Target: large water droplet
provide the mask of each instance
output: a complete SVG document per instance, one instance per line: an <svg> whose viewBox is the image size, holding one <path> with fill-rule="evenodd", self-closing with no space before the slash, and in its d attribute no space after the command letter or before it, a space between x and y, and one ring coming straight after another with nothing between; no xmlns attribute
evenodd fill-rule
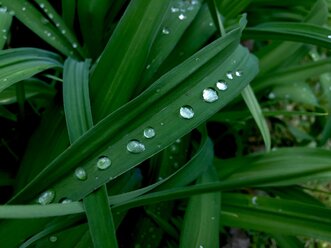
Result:
<svg viewBox="0 0 331 248"><path fill-rule="evenodd" d="M156 135L154 128L150 127L148 127L144 129L144 137L149 139L155 137L155 133Z"/></svg>
<svg viewBox="0 0 331 248"><path fill-rule="evenodd" d="M97 168L101 170L104 170L110 167L111 163L111 161L108 157L104 156L103 156L99 158L97 162Z"/></svg>
<svg viewBox="0 0 331 248"><path fill-rule="evenodd" d="M167 35L170 34L170 30L168 28L164 27L162 30L162 33Z"/></svg>
<svg viewBox="0 0 331 248"><path fill-rule="evenodd" d="M38 203L42 205L46 205L51 203L54 200L55 196L55 192L53 190L50 190L43 192L39 197L37 200Z"/></svg>
<svg viewBox="0 0 331 248"><path fill-rule="evenodd" d="M203 90L203 100L206 102L210 103L214 102L218 100L218 93L212 88L207 88Z"/></svg>
<svg viewBox="0 0 331 248"><path fill-rule="evenodd" d="M185 16L182 12L181 14L179 14L178 18L181 20L183 20L187 18L186 15Z"/></svg>
<svg viewBox="0 0 331 248"><path fill-rule="evenodd" d="M216 87L220 90L223 91L227 90L228 87L225 81L221 80L220 80L216 83Z"/></svg>
<svg viewBox="0 0 331 248"><path fill-rule="evenodd" d="M232 72L227 72L226 75L227 78L231 80L234 78Z"/></svg>
<svg viewBox="0 0 331 248"><path fill-rule="evenodd" d="M72 201L72 200L68 198L65 198L59 202L63 204L71 203Z"/></svg>
<svg viewBox="0 0 331 248"><path fill-rule="evenodd" d="M187 105L183 106L180 109L180 116L185 119L192 119L194 117L194 113L193 108Z"/></svg>
<svg viewBox="0 0 331 248"><path fill-rule="evenodd" d="M141 153L145 151L145 145L139 141L137 140L132 140L128 142L127 146L127 150L131 153L132 153L136 154Z"/></svg>
<svg viewBox="0 0 331 248"><path fill-rule="evenodd" d="M252 203L253 205L257 205L257 196L253 196L255 197L252 197Z"/></svg>
<svg viewBox="0 0 331 248"><path fill-rule="evenodd" d="M49 241L53 243L57 241L58 238L55 236L50 236L49 239Z"/></svg>
<svg viewBox="0 0 331 248"><path fill-rule="evenodd" d="M331 35L328 35L327 38L331 39Z"/></svg>
<svg viewBox="0 0 331 248"><path fill-rule="evenodd" d="M235 74L237 77L241 77L243 74L243 72L239 70L237 70L236 72L235 70Z"/></svg>
<svg viewBox="0 0 331 248"><path fill-rule="evenodd" d="M84 168L80 167L79 167L75 170L74 174L76 178L83 181L87 179L87 174Z"/></svg>

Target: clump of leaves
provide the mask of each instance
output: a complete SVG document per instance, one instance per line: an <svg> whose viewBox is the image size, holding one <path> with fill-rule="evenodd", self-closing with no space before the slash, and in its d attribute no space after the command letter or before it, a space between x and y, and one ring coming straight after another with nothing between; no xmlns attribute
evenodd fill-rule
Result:
<svg viewBox="0 0 331 248"><path fill-rule="evenodd" d="M309 239L331 241L330 208L310 187L310 182L328 181L331 170L329 144L331 132L331 120L327 113L331 110L330 43L331 31L328 26L330 2L322 0L276 2L267 0L238 1L232 0L107 1L103 0L89 1L2 0L0 10L0 70L1 162L0 181L3 192L0 209L0 239L3 247L225 247L237 241L239 233L247 245L263 244L281 247L300 247Z"/></svg>

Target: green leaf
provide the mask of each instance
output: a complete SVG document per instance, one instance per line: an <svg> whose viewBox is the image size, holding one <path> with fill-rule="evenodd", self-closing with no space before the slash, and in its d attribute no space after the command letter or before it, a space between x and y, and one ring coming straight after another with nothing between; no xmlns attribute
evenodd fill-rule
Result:
<svg viewBox="0 0 331 248"><path fill-rule="evenodd" d="M9 10L15 13L15 17L17 18L25 25L35 33L41 38L59 51L67 56L80 56L75 48L78 48L78 43L70 44L67 40L63 35L63 32L68 32L69 30L64 29L63 30L61 26L61 30L50 23L49 19L45 18L34 6L34 5L24 0L3 0L1 5L8 7ZM54 13L53 16L54 19Z"/></svg>
<svg viewBox="0 0 331 248"><path fill-rule="evenodd" d="M89 71L90 61L88 60L84 62L78 62L70 58L65 61L64 68L63 78L64 82L63 84L64 98L64 108L69 137L71 143L74 143L76 140L93 126L92 115L90 104L89 91L88 85L89 81Z"/></svg>
<svg viewBox="0 0 331 248"><path fill-rule="evenodd" d="M110 209L107 195L107 191L105 187L101 187L101 188L94 192L88 196L83 200L85 210L87 214L88 223L90 232L94 247L114 247L114 248L118 247L116 237L115 229Z"/></svg>
<svg viewBox="0 0 331 248"><path fill-rule="evenodd" d="M270 132L266 121L263 114L260 106L250 85L248 85L241 93L241 94L255 121L262 135L265 145L267 153L269 150L270 152L271 146L271 141Z"/></svg>
<svg viewBox="0 0 331 248"><path fill-rule="evenodd" d="M12 85L18 82L29 78L38 73L51 68L61 68L62 64L59 56L53 53L46 51L38 49L28 48L19 48L15 49L9 49L0 51L0 92Z"/></svg>
<svg viewBox="0 0 331 248"><path fill-rule="evenodd" d="M70 58L66 60L64 67L64 84L63 91L65 112L70 142L73 143L93 126L88 87L89 69L90 61L82 62L77 62ZM83 199L84 206L89 224L89 227L93 243L95 247L117 247L117 244L114 225L111 212L109 206L107 190L105 185L93 192ZM75 176L80 180L85 180L86 175L84 169L78 167L75 172ZM77 175L78 169L82 175Z"/></svg>
<svg viewBox="0 0 331 248"><path fill-rule="evenodd" d="M331 48L331 44L329 36L331 35L331 30L326 28L311 24L305 23L278 22L277 22L273 22L269 23L265 23L251 28L246 28L243 34L243 38L246 39L274 40L295 41L315 45L327 48Z"/></svg>
<svg viewBox="0 0 331 248"><path fill-rule="evenodd" d="M221 221L223 225L261 231L271 233L287 235L301 235L327 240L331 240L331 223L328 217L331 213L331 209L330 208L307 204L293 200L285 200L266 197L249 196L240 194L223 194L223 202L221 216Z"/></svg>
<svg viewBox="0 0 331 248"><path fill-rule="evenodd" d="M189 201L187 209L186 209L179 247L219 247L219 224L221 195L218 191L213 193L205 194L191 197ZM215 169L211 165L210 169L203 174L198 181L200 183L205 183L218 181L218 177Z"/></svg>
<svg viewBox="0 0 331 248"><path fill-rule="evenodd" d="M27 190L35 192L40 190L40 185L48 186L57 181L65 174L74 169L77 164L83 167L90 176L86 181L81 182L70 176L66 177L57 187L57 197L68 197L74 199L80 198L87 194L100 185L120 175L175 141L178 137L182 136L207 119L234 98L249 82L257 74L257 66L255 58L250 55L247 50L238 45L240 29L236 29L224 37L216 41L164 76L145 92L125 106L109 116L89 131L65 152L51 163L27 188L20 193L20 199L31 199L32 195L22 193ZM244 71L244 77L236 77L228 85L226 92L219 92L223 101L213 103L203 102L201 98L203 90L209 87L213 87L218 80L226 75L229 70L236 70L237 67ZM129 141L135 139L142 139L147 150L142 153L136 154L130 153L125 149ZM95 167L100 156L108 156L112 161L113 166L102 172ZM180 107L187 105L192 106L197 117L188 120L179 116ZM143 130L149 126L155 127L156 135L155 139L144 139ZM235 66L230 65L232 60L239 61ZM187 71L186 75L178 73L178 71ZM71 190L76 187L80 187L79 191ZM124 165L122 159L127 161ZM109 142L110 138L114 142ZM57 164L61 164L61 169Z"/></svg>
<svg viewBox="0 0 331 248"><path fill-rule="evenodd" d="M95 121L98 122L109 113L115 110L132 98L137 83L145 67L145 63L150 49L161 24L163 16L171 1L150 1L146 4L145 0L138 0L136 1L131 1L119 23L113 33L97 64L97 65L91 77L91 101ZM109 66L110 60L112 64Z"/></svg>
<svg viewBox="0 0 331 248"><path fill-rule="evenodd" d="M11 26L12 20L12 16L8 13L6 8L1 8L0 6L0 28L1 32L0 39L0 51L4 47L7 41L9 34L9 30Z"/></svg>

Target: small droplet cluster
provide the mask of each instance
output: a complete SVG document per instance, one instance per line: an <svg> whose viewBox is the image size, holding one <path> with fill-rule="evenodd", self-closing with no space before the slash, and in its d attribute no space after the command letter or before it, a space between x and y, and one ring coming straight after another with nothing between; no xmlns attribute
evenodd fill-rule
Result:
<svg viewBox="0 0 331 248"><path fill-rule="evenodd" d="M180 21L187 19L187 15L186 12L188 12L193 11L196 7L200 5L200 1L198 0L192 0L190 1L181 1L175 2L173 6L170 9L171 13L177 14Z"/></svg>

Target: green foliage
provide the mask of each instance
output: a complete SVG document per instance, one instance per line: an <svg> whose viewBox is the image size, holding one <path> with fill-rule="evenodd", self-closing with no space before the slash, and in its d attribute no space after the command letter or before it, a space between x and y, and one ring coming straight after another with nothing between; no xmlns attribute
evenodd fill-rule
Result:
<svg viewBox="0 0 331 248"><path fill-rule="evenodd" d="M299 247L312 242L325 246L331 241L330 204L325 195L329 194L331 118L327 115L331 110L330 43L331 37L329 14L330 1L209 0L128 1L112 0L50 1L0 0L0 130L0 185L2 192L0 211L0 242L3 247L222 247L237 239L235 228L245 235L250 246ZM318 192L312 185L318 185Z"/></svg>

